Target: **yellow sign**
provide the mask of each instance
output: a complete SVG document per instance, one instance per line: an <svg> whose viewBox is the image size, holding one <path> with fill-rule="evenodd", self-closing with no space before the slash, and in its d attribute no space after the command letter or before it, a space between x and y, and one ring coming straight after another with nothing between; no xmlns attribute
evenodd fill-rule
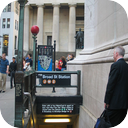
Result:
<svg viewBox="0 0 128 128"><path fill-rule="evenodd" d="M4 40L4 46L8 46L8 41L6 40Z"/></svg>

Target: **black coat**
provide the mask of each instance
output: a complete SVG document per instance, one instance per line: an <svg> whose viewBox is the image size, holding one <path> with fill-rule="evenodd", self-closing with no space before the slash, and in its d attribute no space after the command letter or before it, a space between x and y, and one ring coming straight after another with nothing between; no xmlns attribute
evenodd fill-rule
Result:
<svg viewBox="0 0 128 128"><path fill-rule="evenodd" d="M116 62L111 65L111 69L110 70L108 82L104 101L106 104L109 104L109 109L127 109L128 107L128 64L124 61L123 57L122 59L120 59Z"/></svg>
<svg viewBox="0 0 128 128"><path fill-rule="evenodd" d="M9 70L10 72L18 70L17 69L17 63L15 62L13 63L12 61L9 66Z"/></svg>

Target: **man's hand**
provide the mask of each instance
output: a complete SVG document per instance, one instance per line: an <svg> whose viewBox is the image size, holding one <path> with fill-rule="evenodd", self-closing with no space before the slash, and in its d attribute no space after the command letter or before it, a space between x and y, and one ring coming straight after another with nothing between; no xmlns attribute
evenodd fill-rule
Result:
<svg viewBox="0 0 128 128"><path fill-rule="evenodd" d="M7 67L6 73L9 74L9 64Z"/></svg>
<svg viewBox="0 0 128 128"><path fill-rule="evenodd" d="M109 106L109 104L104 103L104 108L108 108Z"/></svg>

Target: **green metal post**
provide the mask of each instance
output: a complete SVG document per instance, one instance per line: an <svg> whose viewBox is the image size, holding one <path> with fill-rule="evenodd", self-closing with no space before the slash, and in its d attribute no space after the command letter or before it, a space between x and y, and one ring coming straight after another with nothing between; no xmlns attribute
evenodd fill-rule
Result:
<svg viewBox="0 0 128 128"><path fill-rule="evenodd" d="M15 90L15 117L14 126L19 128L23 128L23 85L24 81L23 83L24 79L23 66L23 36L24 28L23 30L24 26L24 7L27 2L27 0L18 0L18 1L20 5L20 10L19 25L18 40L18 55L17 66L18 64L17 69L18 70L15 74L15 85L16 83Z"/></svg>
<svg viewBox="0 0 128 128"><path fill-rule="evenodd" d="M33 37L33 69L35 72L35 64L36 62L35 57L36 51L35 53L36 49L36 38L38 37L34 36Z"/></svg>
<svg viewBox="0 0 128 128"><path fill-rule="evenodd" d="M20 10L19 25L18 40L18 60L17 65L18 65L17 69L18 71L22 71L23 69L23 39L24 25L24 9L25 3L28 1L26 0L18 0L18 1L20 4Z"/></svg>

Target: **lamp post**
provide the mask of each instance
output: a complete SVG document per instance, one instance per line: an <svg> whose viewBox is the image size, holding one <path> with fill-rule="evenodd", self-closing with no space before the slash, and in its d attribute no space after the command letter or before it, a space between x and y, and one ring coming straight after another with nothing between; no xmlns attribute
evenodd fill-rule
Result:
<svg viewBox="0 0 128 128"><path fill-rule="evenodd" d="M18 0L18 1L20 5L20 12L19 21L19 25L18 40L18 58L17 65L18 65L17 69L18 71L22 71L23 69L23 61L22 63L23 59L23 34L24 28L23 30L24 26L24 7L27 2L27 0Z"/></svg>
<svg viewBox="0 0 128 128"><path fill-rule="evenodd" d="M18 39L18 55L17 66L18 64L17 68L17 72L15 74L15 117L14 126L19 128L23 128L23 102L23 87L24 81L23 77L24 79L23 66L23 34L24 28L23 30L24 26L24 7L27 2L27 0L18 0L18 1L20 5L20 9L19 24Z"/></svg>
<svg viewBox="0 0 128 128"><path fill-rule="evenodd" d="M36 41L37 43L36 37L37 39L36 35L37 35L39 31L39 27L36 25L35 25L31 27L31 32L33 35L32 39L33 37L33 70L35 70L36 61L35 57L36 59L35 55L36 57Z"/></svg>

